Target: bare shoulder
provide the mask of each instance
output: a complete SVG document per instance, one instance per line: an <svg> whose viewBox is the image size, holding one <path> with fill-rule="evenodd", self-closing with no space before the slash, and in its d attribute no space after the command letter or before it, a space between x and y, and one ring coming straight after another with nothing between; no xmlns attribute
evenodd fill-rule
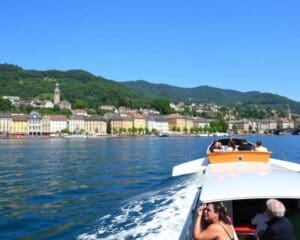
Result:
<svg viewBox="0 0 300 240"><path fill-rule="evenodd" d="M212 224L211 223L207 229L211 230L209 231L213 231L217 232L223 229L221 227L219 224L213 223Z"/></svg>

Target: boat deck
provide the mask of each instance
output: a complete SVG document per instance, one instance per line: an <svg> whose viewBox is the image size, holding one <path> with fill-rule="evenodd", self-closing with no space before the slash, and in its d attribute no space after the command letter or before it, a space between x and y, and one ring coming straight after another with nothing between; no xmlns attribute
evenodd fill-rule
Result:
<svg viewBox="0 0 300 240"><path fill-rule="evenodd" d="M203 202L223 201L233 199L281 198L293 198L300 199L300 188L295 188L295 186L300 186L300 182L299 173L277 165L258 162L234 162L230 163L210 164L207 167L200 199Z"/></svg>

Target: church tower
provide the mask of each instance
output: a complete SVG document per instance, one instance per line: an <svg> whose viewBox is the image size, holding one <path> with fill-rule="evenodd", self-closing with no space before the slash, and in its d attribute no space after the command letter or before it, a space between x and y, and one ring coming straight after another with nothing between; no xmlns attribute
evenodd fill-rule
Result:
<svg viewBox="0 0 300 240"><path fill-rule="evenodd" d="M54 104L57 104L55 105L59 104L60 100L60 91L58 83L56 83L56 86L54 90Z"/></svg>
<svg viewBox="0 0 300 240"><path fill-rule="evenodd" d="M286 115L288 120L291 120L292 118L291 110L290 109L288 103L286 106Z"/></svg>

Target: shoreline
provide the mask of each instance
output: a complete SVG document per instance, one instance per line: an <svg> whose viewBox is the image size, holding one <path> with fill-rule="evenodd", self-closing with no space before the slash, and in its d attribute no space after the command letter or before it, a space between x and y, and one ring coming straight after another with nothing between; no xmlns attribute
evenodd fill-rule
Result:
<svg viewBox="0 0 300 240"><path fill-rule="evenodd" d="M90 139L111 138L146 138L155 137L159 137L161 136L153 135L113 135L89 136L84 135L83 137L76 137L72 138L72 137L69 138L65 136L14 136L4 137L0 136L0 139L8 139L6 140L13 139L67 139ZM170 134L167 138L170 137L190 137L209 138L217 138L220 136L200 136L196 134ZM284 136L288 135L289 136L294 134L284 134L280 135L272 134L233 134L232 136ZM161 138L166 138L166 137L165 136ZM66 135L69 136L73 136L71 135ZM293 135L296 136L300 136L298 135ZM226 136L229 137L231 137L230 136Z"/></svg>

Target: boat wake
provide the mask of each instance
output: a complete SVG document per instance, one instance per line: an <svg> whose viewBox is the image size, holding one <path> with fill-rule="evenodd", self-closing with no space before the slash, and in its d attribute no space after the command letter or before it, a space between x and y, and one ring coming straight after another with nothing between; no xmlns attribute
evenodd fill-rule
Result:
<svg viewBox="0 0 300 240"><path fill-rule="evenodd" d="M96 222L94 232L81 234L76 238L79 240L104 239L110 240L111 239L175 239L179 237L182 228L195 195L201 183L202 177L199 173L184 179L173 179L171 186L163 187L162 189L145 194L140 195L130 200L130 202L122 206L113 213L102 217Z"/></svg>

